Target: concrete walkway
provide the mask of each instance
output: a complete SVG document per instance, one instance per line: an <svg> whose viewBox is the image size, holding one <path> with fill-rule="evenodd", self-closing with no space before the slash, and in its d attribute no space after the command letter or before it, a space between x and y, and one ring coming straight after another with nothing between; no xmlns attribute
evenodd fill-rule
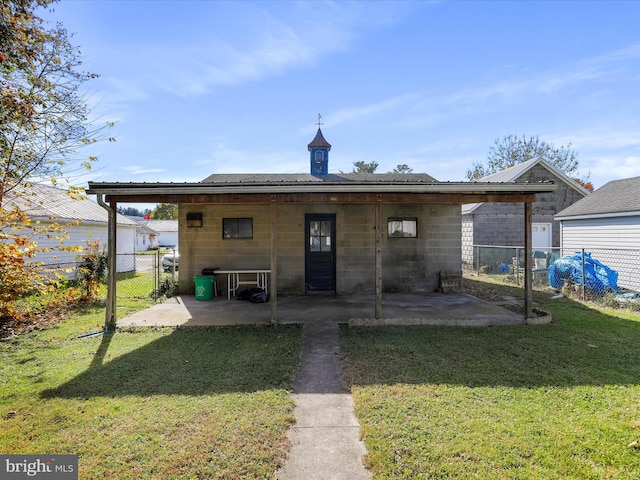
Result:
<svg viewBox="0 0 640 480"><path fill-rule="evenodd" d="M296 404L294 412L296 421L288 433L292 446L285 464L281 470L277 472L277 478L282 480L347 479L352 480L371 479L370 472L363 467L362 458L366 450L359 436L359 424L353 412L353 400L344 382L342 366L339 353L339 328L336 322L323 321L303 324L301 359L294 381L294 392L292 396Z"/></svg>

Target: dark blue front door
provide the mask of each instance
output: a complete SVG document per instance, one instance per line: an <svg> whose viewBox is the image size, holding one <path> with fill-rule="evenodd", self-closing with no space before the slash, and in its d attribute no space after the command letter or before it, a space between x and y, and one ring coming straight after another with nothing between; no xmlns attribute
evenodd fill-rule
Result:
<svg viewBox="0 0 640 480"><path fill-rule="evenodd" d="M305 256L305 291L331 292L336 290L335 285L336 281L335 276L336 254L335 237L335 214L306 214L305 219L305 239L306 243Z"/></svg>

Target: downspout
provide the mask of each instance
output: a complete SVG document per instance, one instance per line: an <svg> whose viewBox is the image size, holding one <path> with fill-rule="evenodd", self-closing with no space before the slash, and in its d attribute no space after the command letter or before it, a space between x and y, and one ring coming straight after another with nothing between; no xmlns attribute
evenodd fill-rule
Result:
<svg viewBox="0 0 640 480"><path fill-rule="evenodd" d="M102 194L97 193L97 203L108 211L108 236L107 253L108 275L105 323L104 330L113 332L116 328L116 281L117 274L116 255L116 230L117 222L115 209L108 205L103 201Z"/></svg>

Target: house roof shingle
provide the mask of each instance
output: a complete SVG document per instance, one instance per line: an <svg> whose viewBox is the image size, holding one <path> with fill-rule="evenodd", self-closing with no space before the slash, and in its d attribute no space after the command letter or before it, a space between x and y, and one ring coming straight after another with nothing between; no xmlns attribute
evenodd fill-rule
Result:
<svg viewBox="0 0 640 480"><path fill-rule="evenodd" d="M556 219L572 217L597 216L599 217L618 216L621 214L640 215L640 176L624 179L611 181L584 198L563 210L556 215Z"/></svg>

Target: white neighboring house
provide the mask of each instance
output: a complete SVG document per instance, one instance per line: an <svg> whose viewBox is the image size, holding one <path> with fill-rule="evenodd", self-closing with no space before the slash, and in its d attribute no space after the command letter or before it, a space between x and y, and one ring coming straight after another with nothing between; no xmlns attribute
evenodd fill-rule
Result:
<svg viewBox="0 0 640 480"><path fill-rule="evenodd" d="M153 250L158 249L158 232L142 223L146 220L141 216L128 216L126 217L136 222L138 226L136 233L136 244L135 248L137 252Z"/></svg>
<svg viewBox="0 0 640 480"><path fill-rule="evenodd" d="M178 247L178 219L175 220L144 220L140 221L140 224L148 227L157 233L157 247Z"/></svg>
<svg viewBox="0 0 640 480"><path fill-rule="evenodd" d="M136 239L136 251L143 251L154 250L158 248L158 233L151 228L146 225L140 224L137 230Z"/></svg>
<svg viewBox="0 0 640 480"><path fill-rule="evenodd" d="M618 286L640 292L640 176L626 179L612 181L557 214L554 218L560 222L562 255L571 254L583 248L604 264L619 272Z"/></svg>
<svg viewBox="0 0 640 480"><path fill-rule="evenodd" d="M57 223L62 224L69 238L62 241L64 246L80 246L84 248L89 242L98 240L101 247L106 247L108 240L108 212L94 201L87 198L78 200L71 198L66 190L50 186L37 184L21 190L18 196L5 195L6 203L2 206L7 209L17 206L29 216L32 222L38 222L43 225ZM117 226L116 253L124 256L118 257L117 272L126 272L135 270L135 255L136 231L138 224L122 215L117 214ZM59 251L54 249L47 252L38 252L34 260L49 266L72 266L80 253L75 252ZM39 247L60 247L60 240L36 234L32 239L37 242ZM66 223L80 221L77 225L65 226Z"/></svg>

